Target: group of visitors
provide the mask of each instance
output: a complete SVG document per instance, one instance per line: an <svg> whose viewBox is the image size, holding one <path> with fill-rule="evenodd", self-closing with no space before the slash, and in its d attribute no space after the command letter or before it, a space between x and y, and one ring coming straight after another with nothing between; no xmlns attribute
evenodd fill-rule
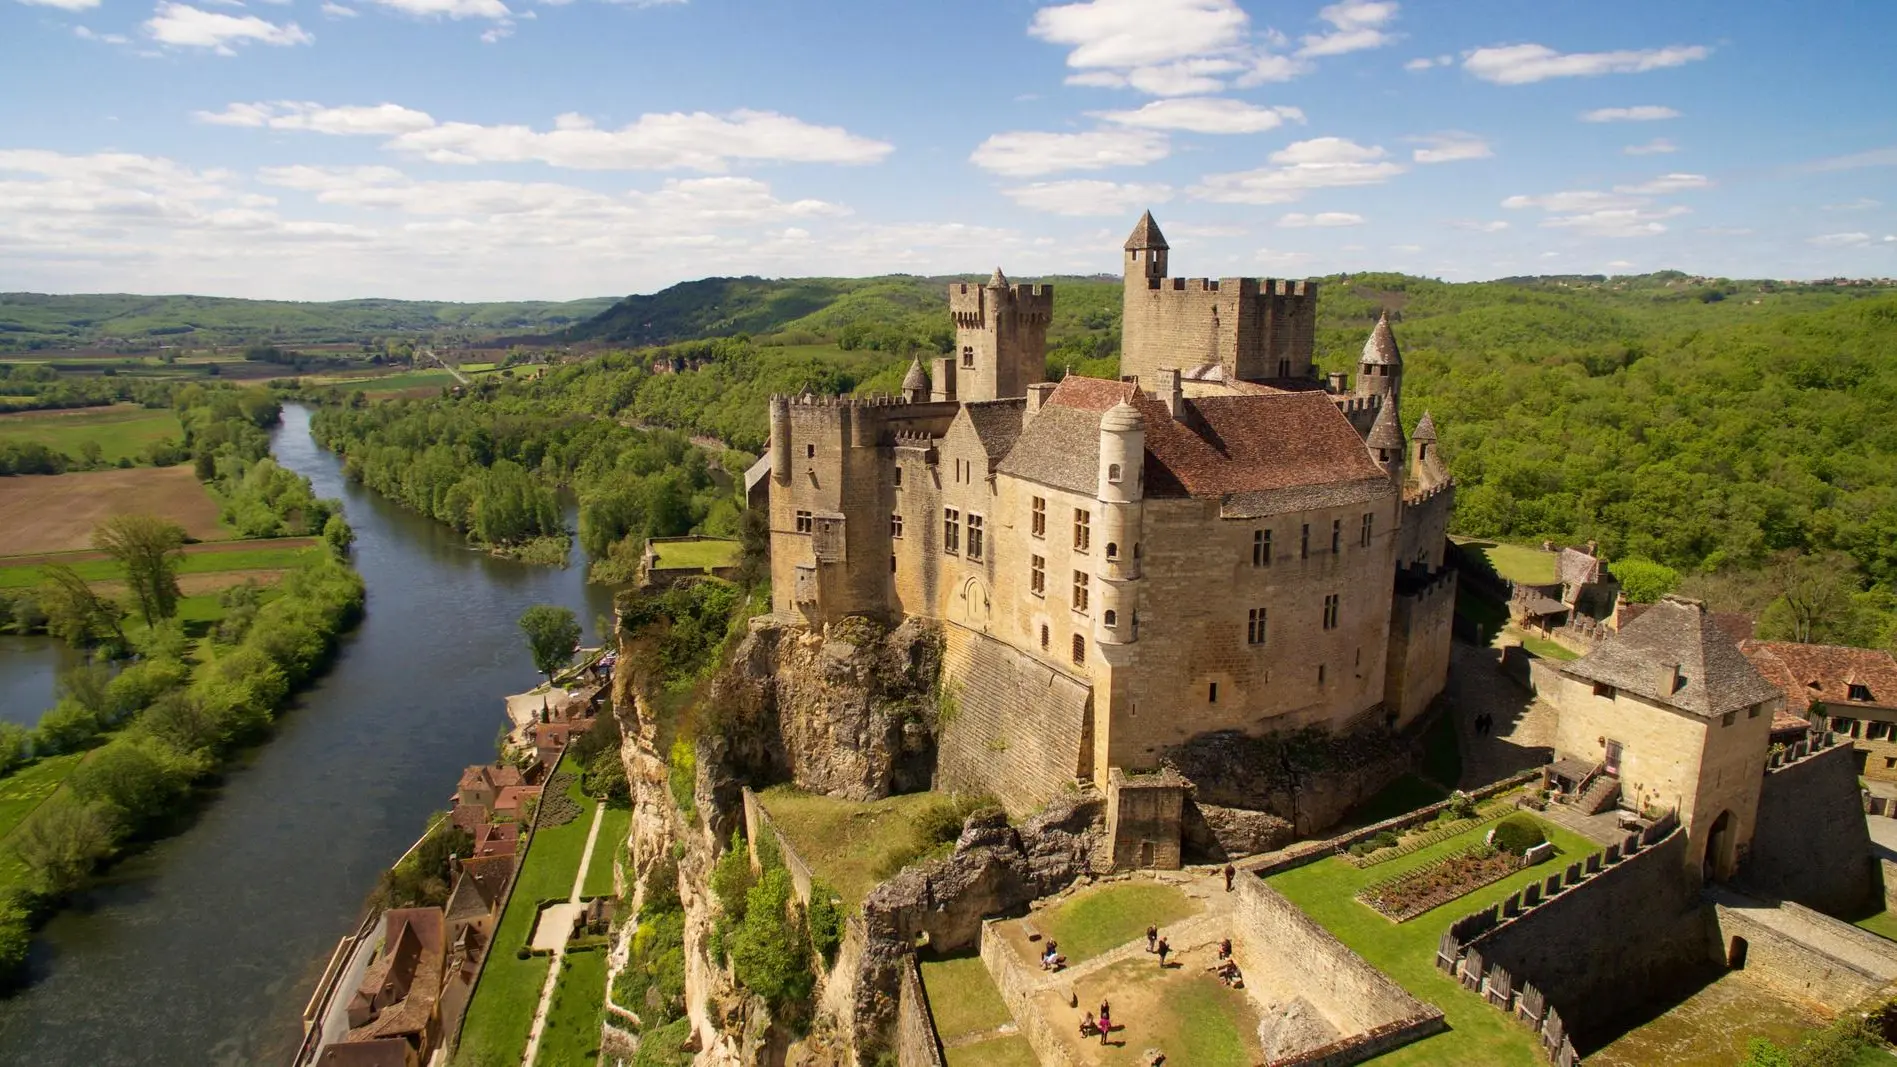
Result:
<svg viewBox="0 0 1897 1067"><path fill-rule="evenodd" d="M1477 736L1483 736L1488 734L1492 731L1494 720L1493 713L1484 712L1477 715L1473 721L1474 730Z"/></svg>
<svg viewBox="0 0 1897 1067"><path fill-rule="evenodd" d="M1083 1038L1099 1036L1101 1045L1107 1045L1114 1025L1111 1020L1109 1000L1102 999L1097 1018L1093 1012L1087 1012L1080 1025L1080 1033Z"/></svg>
<svg viewBox="0 0 1897 1067"><path fill-rule="evenodd" d="M1067 962L1064 955L1059 953L1057 942L1050 938L1046 943L1040 961L1043 970L1056 972L1062 969Z"/></svg>

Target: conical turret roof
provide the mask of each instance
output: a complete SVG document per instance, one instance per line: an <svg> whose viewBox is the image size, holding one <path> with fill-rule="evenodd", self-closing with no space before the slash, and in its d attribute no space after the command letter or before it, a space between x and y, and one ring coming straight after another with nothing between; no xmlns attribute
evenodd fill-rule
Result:
<svg viewBox="0 0 1897 1067"><path fill-rule="evenodd" d="M1145 211L1142 215L1125 244L1125 250L1167 250L1169 246L1149 211Z"/></svg>
<svg viewBox="0 0 1897 1067"><path fill-rule="evenodd" d="M901 387L905 392L927 388L928 381L918 356L912 359L912 364L903 380Z"/></svg>
<svg viewBox="0 0 1897 1067"><path fill-rule="evenodd" d="M1402 362L1397 344L1389 324L1387 310L1380 317L1363 348L1361 363L1368 365L1381 365L1400 366Z"/></svg>
<svg viewBox="0 0 1897 1067"><path fill-rule="evenodd" d="M1395 403L1386 400L1381 407L1366 443L1373 448L1400 450L1405 446Z"/></svg>
<svg viewBox="0 0 1897 1067"><path fill-rule="evenodd" d="M1126 432L1143 429L1144 417L1139 410L1122 399L1102 415L1100 426L1103 431L1116 432Z"/></svg>
<svg viewBox="0 0 1897 1067"><path fill-rule="evenodd" d="M1435 442L1437 438L1436 430L1431 413L1426 411L1414 430L1411 436L1413 440L1427 442Z"/></svg>
<svg viewBox="0 0 1897 1067"><path fill-rule="evenodd" d="M1001 289L1005 289L1008 285L1008 281L1001 269L997 266L988 284L988 288Z"/></svg>

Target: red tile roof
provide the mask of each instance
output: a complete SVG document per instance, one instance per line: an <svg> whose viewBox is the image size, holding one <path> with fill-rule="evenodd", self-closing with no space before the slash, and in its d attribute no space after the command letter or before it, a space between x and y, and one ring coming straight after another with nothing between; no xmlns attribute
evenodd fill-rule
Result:
<svg viewBox="0 0 1897 1067"><path fill-rule="evenodd" d="M1740 647L1762 675L1785 693L1787 710L1801 714L1815 702L1838 707L1874 707L1897 708L1897 661L1886 651L1851 647L1747 640ZM1868 691L1869 700L1851 700L1850 686L1859 685Z"/></svg>

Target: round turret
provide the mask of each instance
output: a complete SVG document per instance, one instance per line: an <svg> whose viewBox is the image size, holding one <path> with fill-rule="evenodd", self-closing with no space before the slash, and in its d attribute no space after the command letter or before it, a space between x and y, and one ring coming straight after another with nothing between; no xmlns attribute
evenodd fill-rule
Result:
<svg viewBox="0 0 1897 1067"><path fill-rule="evenodd" d="M1141 499L1141 477L1144 455L1144 418L1138 409L1122 400L1101 416L1097 499L1109 502L1129 502Z"/></svg>
<svg viewBox="0 0 1897 1067"><path fill-rule="evenodd" d="M901 385L901 393L906 403L921 403L927 399L929 382L920 362L919 357L915 357Z"/></svg>
<svg viewBox="0 0 1897 1067"><path fill-rule="evenodd" d="M1393 395L1399 392L1403 361L1386 312L1381 314L1362 350L1357 390L1360 395L1380 394Z"/></svg>

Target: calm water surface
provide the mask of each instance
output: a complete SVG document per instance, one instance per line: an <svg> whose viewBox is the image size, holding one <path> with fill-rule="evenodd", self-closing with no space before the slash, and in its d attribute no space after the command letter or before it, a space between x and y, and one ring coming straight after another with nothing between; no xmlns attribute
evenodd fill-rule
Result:
<svg viewBox="0 0 1897 1067"><path fill-rule="evenodd" d="M299 1039L299 1014L337 940L351 927L379 872L413 841L430 811L444 808L463 765L490 759L503 716L502 697L537 680L514 620L533 602L571 606L587 624L611 607L608 593L585 585L579 565L563 571L519 565L470 552L453 533L344 482L339 462L309 439L307 409L290 406L274 439L277 461L311 478L319 495L342 497L358 538L354 558L369 587L368 614L322 682L304 693L273 738L234 769L192 828L115 867L107 881L53 920L37 939L32 986L0 1002L0 1065L247 1065L285 1062Z"/></svg>
<svg viewBox="0 0 1897 1067"><path fill-rule="evenodd" d="M0 635L0 721L9 721L30 727L36 725L41 714L53 705L57 673L83 662L83 655L71 649L62 641L44 636Z"/></svg>

